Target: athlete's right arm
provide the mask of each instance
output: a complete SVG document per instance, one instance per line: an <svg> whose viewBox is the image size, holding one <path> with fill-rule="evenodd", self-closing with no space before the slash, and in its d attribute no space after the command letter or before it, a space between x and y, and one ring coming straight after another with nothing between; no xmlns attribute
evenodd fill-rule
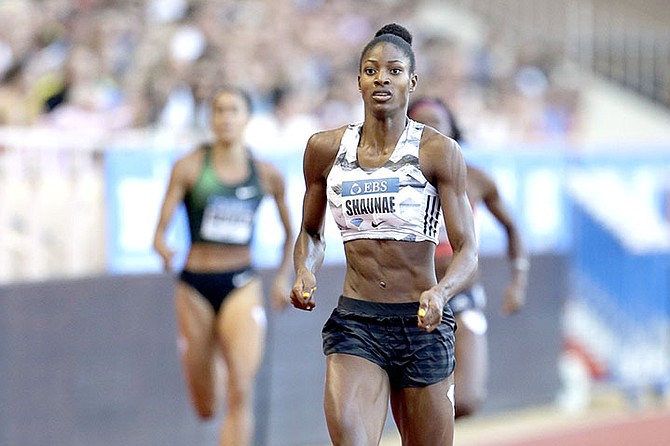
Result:
<svg viewBox="0 0 670 446"><path fill-rule="evenodd" d="M335 158L341 137L342 131L332 130L317 133L311 136L307 144L303 159L303 170L305 182L305 192L303 204L302 220L299 233L294 246L293 260L296 277L290 296L293 306L299 309L310 310L315 307L314 292L316 288L316 274L322 263L325 251L324 229L326 206L327 208L326 179Z"/></svg>
<svg viewBox="0 0 670 446"><path fill-rule="evenodd" d="M162 259L165 272L171 270L171 260L175 252L168 247L165 240L165 233L169 225L176 208L183 200L187 190L190 166L192 163L192 154L177 161L173 167L168 185L162 205L154 235L153 244L154 250L159 254Z"/></svg>

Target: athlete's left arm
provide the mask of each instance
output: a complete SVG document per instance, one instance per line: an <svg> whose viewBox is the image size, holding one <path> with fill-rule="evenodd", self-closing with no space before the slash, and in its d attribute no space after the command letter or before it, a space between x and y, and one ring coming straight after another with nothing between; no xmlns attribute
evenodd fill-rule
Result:
<svg viewBox="0 0 670 446"><path fill-rule="evenodd" d="M525 304L528 272L530 264L528 260L518 227L511 213L500 195L497 185L492 177L483 171L473 166L468 166L468 187L474 187L488 210L503 227L507 236L508 248L508 258L512 268L511 280L505 291L503 303L503 313L508 314L516 312Z"/></svg>
<svg viewBox="0 0 670 446"><path fill-rule="evenodd" d="M284 239L282 247L281 261L279 265L273 282L271 299L274 307L278 309L283 309L289 302L288 297L291 286L291 269L292 250L294 239L294 233L291 223L289 209L286 200L286 188L284 178L279 170L274 166L268 163L261 163L262 174L265 190L274 200L284 233Z"/></svg>
<svg viewBox="0 0 670 446"><path fill-rule="evenodd" d="M466 167L460 147L455 141L429 129L425 129L421 145L420 164L426 178L437 188L442 206L443 216L450 244L453 249L453 258L445 274L434 287L422 294L420 306L426 311L426 316L420 319L419 326L425 328L434 328L441 318L443 306L469 283L477 272L478 256L472 209L466 193ZM442 300L441 305L434 312L431 300Z"/></svg>

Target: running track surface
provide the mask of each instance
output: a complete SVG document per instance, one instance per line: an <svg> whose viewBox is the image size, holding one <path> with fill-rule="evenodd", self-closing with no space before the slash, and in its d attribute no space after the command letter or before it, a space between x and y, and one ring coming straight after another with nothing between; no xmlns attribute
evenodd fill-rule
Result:
<svg viewBox="0 0 670 446"><path fill-rule="evenodd" d="M555 428L549 429L543 433L537 433L519 439L498 441L489 441L482 443L477 443L477 446L670 446L670 409L662 412L650 414L632 413L627 416L620 416L615 420L602 421L593 425L570 428L566 427L559 429Z"/></svg>

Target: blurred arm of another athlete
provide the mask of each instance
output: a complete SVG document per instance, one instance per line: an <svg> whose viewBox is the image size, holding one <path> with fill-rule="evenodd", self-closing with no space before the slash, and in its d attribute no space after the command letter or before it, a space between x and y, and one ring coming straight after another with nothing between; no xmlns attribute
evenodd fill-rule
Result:
<svg viewBox="0 0 670 446"><path fill-rule="evenodd" d="M496 184L491 176L476 167L468 166L468 185L475 185L478 194L488 210L503 227L507 237L508 246L507 253L512 269L511 279L504 293L502 311L505 316L519 311L524 305L526 300L527 278L530 265L526 255L525 249L516 224L500 195Z"/></svg>
<svg viewBox="0 0 670 446"><path fill-rule="evenodd" d="M155 230L153 242L153 247L162 259L164 271L172 271L172 259L175 253L166 243L165 238L166 232L177 207L183 200L192 178L196 178L198 166L195 152L178 160L173 167L171 173L170 178L161 209L157 226Z"/></svg>
<svg viewBox="0 0 670 446"><path fill-rule="evenodd" d="M281 261L278 267L272 284L271 293L271 302L274 309L284 309L288 303L288 295L290 287L291 261L291 256L294 240L294 236L285 194L285 180L279 171L271 164L259 162L266 192L272 197L275 203L284 234L284 241L282 247Z"/></svg>

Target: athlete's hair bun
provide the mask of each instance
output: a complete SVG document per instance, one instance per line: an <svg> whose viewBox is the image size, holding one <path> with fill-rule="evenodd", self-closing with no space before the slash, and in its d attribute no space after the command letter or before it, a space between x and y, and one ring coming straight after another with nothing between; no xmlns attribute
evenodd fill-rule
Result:
<svg viewBox="0 0 670 446"><path fill-rule="evenodd" d="M375 37L378 37L385 34L390 34L395 35L399 37L405 41L411 46L413 38L410 32L404 27L396 23L391 23L386 25L385 25L376 32Z"/></svg>

